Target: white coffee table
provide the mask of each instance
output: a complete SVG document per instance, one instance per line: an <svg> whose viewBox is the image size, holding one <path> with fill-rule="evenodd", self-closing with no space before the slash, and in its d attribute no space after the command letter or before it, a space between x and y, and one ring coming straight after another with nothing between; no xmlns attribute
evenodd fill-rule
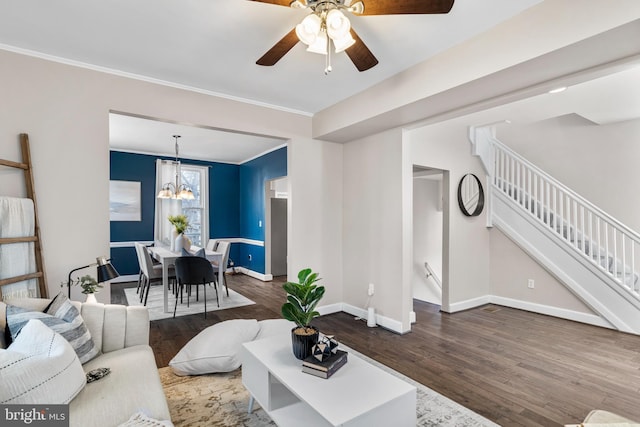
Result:
<svg viewBox="0 0 640 427"><path fill-rule="evenodd" d="M416 426L416 387L349 353L347 364L327 380L302 372L302 362L294 357L291 347L291 338L289 334L245 343L241 352L242 366L242 380L245 387L278 426L368 426Z"/></svg>

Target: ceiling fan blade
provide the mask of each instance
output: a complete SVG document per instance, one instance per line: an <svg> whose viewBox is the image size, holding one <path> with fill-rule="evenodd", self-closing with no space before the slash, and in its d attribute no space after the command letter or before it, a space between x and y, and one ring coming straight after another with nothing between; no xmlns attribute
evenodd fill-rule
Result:
<svg viewBox="0 0 640 427"><path fill-rule="evenodd" d="M365 6L362 15L377 15L400 14L439 14L448 13L454 4L454 0L404 0L400 1L394 0L363 0Z"/></svg>
<svg viewBox="0 0 640 427"><path fill-rule="evenodd" d="M299 42L299 40L297 36L294 28L279 41L268 51L259 59L256 62L256 64L264 66L272 66L275 64Z"/></svg>
<svg viewBox="0 0 640 427"><path fill-rule="evenodd" d="M271 4L284 6L289 7L293 0L252 0L250 1L254 1Z"/></svg>
<svg viewBox="0 0 640 427"><path fill-rule="evenodd" d="M368 70L378 64L378 61L368 48L352 28L351 30L351 35L357 41L352 46L345 50L346 53L360 72Z"/></svg>

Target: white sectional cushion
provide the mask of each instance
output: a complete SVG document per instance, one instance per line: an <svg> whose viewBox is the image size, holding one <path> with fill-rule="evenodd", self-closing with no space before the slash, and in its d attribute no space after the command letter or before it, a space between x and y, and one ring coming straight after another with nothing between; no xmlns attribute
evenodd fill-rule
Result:
<svg viewBox="0 0 640 427"><path fill-rule="evenodd" d="M241 363L238 354L242 344L253 340L259 332L259 326L256 319L236 319L222 322L206 328L188 342L169 363L176 375L184 376L220 372L230 372L240 367Z"/></svg>
<svg viewBox="0 0 640 427"><path fill-rule="evenodd" d="M15 340L23 327L30 319L38 319L47 326L64 337L72 346L78 355L80 362L84 364L100 353L100 349L95 344L87 328L79 311L63 293L59 293L51 302L44 312L30 310L10 305L7 306L7 326L10 332L12 340Z"/></svg>
<svg viewBox="0 0 640 427"><path fill-rule="evenodd" d="M148 345L138 345L115 351L104 353L82 366L86 372L99 368L110 368L110 373L99 380L86 384L85 388L69 403L70 415L70 427L104 426L111 427L127 422L134 413L142 412L152 418L159 420L169 420L171 417L158 372L153 352Z"/></svg>
<svg viewBox="0 0 640 427"><path fill-rule="evenodd" d="M2 382L0 389L0 404L67 404L82 390L86 383L86 377L77 355L71 345L59 334L50 329L39 320L32 319L23 327L21 333L7 349L0 349L0 375Z"/></svg>

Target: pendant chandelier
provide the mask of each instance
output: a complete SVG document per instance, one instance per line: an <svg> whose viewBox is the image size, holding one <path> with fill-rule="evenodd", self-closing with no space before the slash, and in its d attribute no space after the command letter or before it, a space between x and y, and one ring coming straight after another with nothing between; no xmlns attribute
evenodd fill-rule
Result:
<svg viewBox="0 0 640 427"><path fill-rule="evenodd" d="M178 158L179 152L178 139L182 135L173 135L175 142L175 182L164 183L156 198L167 199L182 199L191 200L195 199L193 192L189 187L183 184L179 184L180 180L179 171L180 162Z"/></svg>

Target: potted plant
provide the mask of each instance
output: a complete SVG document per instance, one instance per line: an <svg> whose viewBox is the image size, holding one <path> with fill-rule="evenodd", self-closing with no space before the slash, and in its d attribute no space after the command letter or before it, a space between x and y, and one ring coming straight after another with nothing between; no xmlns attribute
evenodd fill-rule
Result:
<svg viewBox="0 0 640 427"><path fill-rule="evenodd" d="M87 295L87 302L93 303L97 302L94 294L104 287L100 284L90 275L86 275L79 278L74 284L80 285L83 294Z"/></svg>
<svg viewBox="0 0 640 427"><path fill-rule="evenodd" d="M282 285L287 294L287 302L283 304L281 311L284 318L297 324L292 330L292 337L293 351L296 358L302 360L311 355L312 347L318 342L319 331L310 325L311 321L320 314L315 309L325 292L325 287L314 284L319 281L318 273L313 273L310 268L302 269L298 274L298 283L292 282L287 282Z"/></svg>
<svg viewBox="0 0 640 427"><path fill-rule="evenodd" d="M177 215L171 215L167 217L169 221L174 227L176 235L172 240L172 245L173 251L180 252L182 248L189 249L191 245L188 239L184 235L184 234L189 226L188 220L186 216L182 214Z"/></svg>

